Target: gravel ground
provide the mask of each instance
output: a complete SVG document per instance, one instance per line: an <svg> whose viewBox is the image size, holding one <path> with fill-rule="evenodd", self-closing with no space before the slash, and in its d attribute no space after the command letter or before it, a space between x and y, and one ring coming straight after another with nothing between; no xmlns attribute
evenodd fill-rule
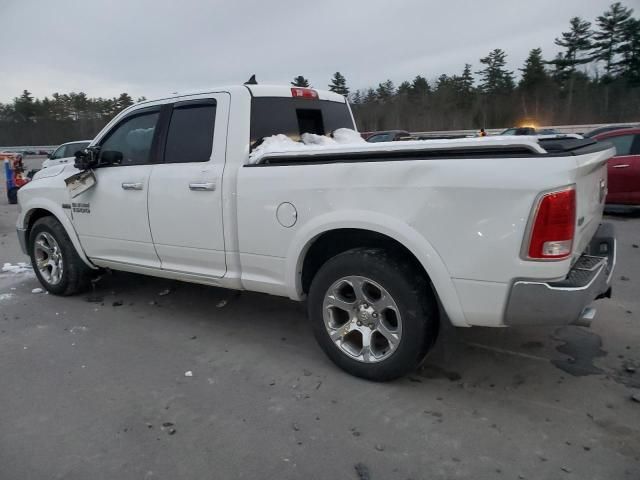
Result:
<svg viewBox="0 0 640 480"><path fill-rule="evenodd" d="M382 385L353 378L335 368L316 345L306 320L303 306L285 299L119 273L106 276L92 293L64 298L31 291L40 286L31 273L0 274L0 479L5 480L56 479L203 479L207 478L348 479L639 479L640 470L640 217L613 217L618 233L618 262L612 299L597 302L598 316L590 329L575 327L554 328L460 329L446 327L424 367L405 379ZM0 264L28 261L20 252L14 230L17 208L0 199Z"/></svg>

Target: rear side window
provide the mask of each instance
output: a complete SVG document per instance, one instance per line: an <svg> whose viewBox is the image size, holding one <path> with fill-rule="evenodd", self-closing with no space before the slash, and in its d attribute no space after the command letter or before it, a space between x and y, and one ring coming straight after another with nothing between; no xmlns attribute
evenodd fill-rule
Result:
<svg viewBox="0 0 640 480"><path fill-rule="evenodd" d="M164 156L164 162L169 163L207 162L210 158L212 151L216 110L216 105L212 101L205 103L188 104L183 106L174 106L168 131Z"/></svg>
<svg viewBox="0 0 640 480"><path fill-rule="evenodd" d="M299 140L302 133L314 133L320 135L324 135L340 128L356 129L346 103L323 100L314 100L297 98L275 97L254 97L252 101L250 142L252 147L256 147L256 142L273 135L284 134L295 140Z"/></svg>
<svg viewBox="0 0 640 480"><path fill-rule="evenodd" d="M605 140L612 143L616 148L616 156L623 156L631 154L631 149L634 139L634 135L620 135L618 136L610 137Z"/></svg>

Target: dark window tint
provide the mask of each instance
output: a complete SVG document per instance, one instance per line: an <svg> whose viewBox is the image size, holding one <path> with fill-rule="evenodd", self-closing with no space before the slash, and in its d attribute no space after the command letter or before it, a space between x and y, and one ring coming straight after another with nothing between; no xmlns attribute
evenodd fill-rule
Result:
<svg viewBox="0 0 640 480"><path fill-rule="evenodd" d="M89 142L75 142L77 143L72 143L66 146L65 149L65 156L68 157L74 157L76 152L85 148L89 145Z"/></svg>
<svg viewBox="0 0 640 480"><path fill-rule="evenodd" d="M618 136L610 137L605 140L611 142L616 148L616 156L622 156L631 154L631 149L634 139L634 135L620 135Z"/></svg>
<svg viewBox="0 0 640 480"><path fill-rule="evenodd" d="M209 161L212 151L216 108L215 104L195 104L173 108L165 149L164 162L171 163L204 162Z"/></svg>
<svg viewBox="0 0 640 480"><path fill-rule="evenodd" d="M258 141L270 136L278 134L284 134L297 141L303 133L314 133L322 135L327 134L339 128L356 129L346 103L336 102L331 101L281 97L254 97L252 101L250 142L252 146Z"/></svg>
<svg viewBox="0 0 640 480"><path fill-rule="evenodd" d="M159 115L158 111L140 114L130 117L124 120L109 133L107 138L101 144L101 155L105 155L105 152L110 152L109 157L113 159L121 156L121 160L116 162L122 165L132 165L150 163L150 152L153 141L154 134Z"/></svg>
<svg viewBox="0 0 640 480"><path fill-rule="evenodd" d="M631 155L640 155L640 134L636 134L634 142L631 148Z"/></svg>
<svg viewBox="0 0 640 480"><path fill-rule="evenodd" d="M297 109L296 113L298 121L298 131L301 133L311 133L319 135L325 135L324 125L322 115L322 111L318 109Z"/></svg>
<svg viewBox="0 0 640 480"><path fill-rule="evenodd" d="M383 142L387 142L395 140L394 139L394 134L392 133L387 133L385 134L380 134L371 136L367 141L371 143Z"/></svg>

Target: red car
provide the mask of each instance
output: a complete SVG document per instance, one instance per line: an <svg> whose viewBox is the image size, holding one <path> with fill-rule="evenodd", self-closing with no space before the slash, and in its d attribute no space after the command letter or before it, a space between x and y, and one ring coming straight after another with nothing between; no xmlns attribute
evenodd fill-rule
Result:
<svg viewBox="0 0 640 480"><path fill-rule="evenodd" d="M617 153L608 163L608 194L606 200L606 210L632 211L630 210L640 211L640 128L627 128L624 129L606 132L594 137L597 141L606 141L611 143L616 147Z"/></svg>

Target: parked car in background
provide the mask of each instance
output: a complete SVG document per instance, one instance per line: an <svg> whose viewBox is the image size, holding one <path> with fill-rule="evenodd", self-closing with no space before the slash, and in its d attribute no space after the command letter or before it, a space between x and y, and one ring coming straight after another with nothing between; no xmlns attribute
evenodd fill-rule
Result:
<svg viewBox="0 0 640 480"><path fill-rule="evenodd" d="M605 133L612 131L630 128L640 128L640 124L631 124L627 125L610 125L596 128L582 135L585 138L593 138Z"/></svg>
<svg viewBox="0 0 640 480"><path fill-rule="evenodd" d="M68 163L75 158L75 154L77 151L85 149L90 144L91 140L85 140L83 141L78 141L65 143L59 146L53 153L48 156L48 159L43 162L43 168L64 163Z"/></svg>
<svg viewBox="0 0 640 480"><path fill-rule="evenodd" d="M606 141L612 143L616 149L616 155L608 161L608 194L606 198L606 210L611 211L640 211L640 128L625 128L603 133L593 138L599 141Z"/></svg>
<svg viewBox="0 0 640 480"><path fill-rule="evenodd" d="M366 139L366 141L372 143L397 141L405 138L409 139L411 136L410 132L403 130L390 130L388 131L384 131L374 132L369 135Z"/></svg>
<svg viewBox="0 0 640 480"><path fill-rule="evenodd" d="M527 126L529 127L511 127L498 134L503 136L520 135L555 135L561 133L551 128L540 129L533 127Z"/></svg>

